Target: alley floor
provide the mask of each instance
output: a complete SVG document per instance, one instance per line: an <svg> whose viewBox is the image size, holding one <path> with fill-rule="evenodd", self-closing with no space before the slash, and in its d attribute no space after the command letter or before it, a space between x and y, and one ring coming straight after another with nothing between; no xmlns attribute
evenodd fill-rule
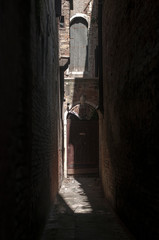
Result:
<svg viewBox="0 0 159 240"><path fill-rule="evenodd" d="M71 177L64 180L61 188L56 200L56 202L52 210L47 224L45 228L42 240L87 240L120 240L134 240L134 239L123 225L118 218L113 212L105 200L102 192L101 185L99 178L86 177L81 177L75 178Z"/></svg>

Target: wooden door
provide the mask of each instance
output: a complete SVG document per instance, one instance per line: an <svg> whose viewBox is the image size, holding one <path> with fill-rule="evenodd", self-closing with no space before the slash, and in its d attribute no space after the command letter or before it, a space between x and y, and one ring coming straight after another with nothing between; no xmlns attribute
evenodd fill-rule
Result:
<svg viewBox="0 0 159 240"><path fill-rule="evenodd" d="M98 121L96 120L74 120L68 119L67 122L67 160L68 174L89 174L94 173L98 174L99 155L98 130Z"/></svg>

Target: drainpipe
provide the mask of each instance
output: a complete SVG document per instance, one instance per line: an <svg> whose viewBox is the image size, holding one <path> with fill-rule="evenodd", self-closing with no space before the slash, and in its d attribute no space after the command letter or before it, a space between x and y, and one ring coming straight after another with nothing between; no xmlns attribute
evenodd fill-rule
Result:
<svg viewBox="0 0 159 240"><path fill-rule="evenodd" d="M64 94L64 72L68 67L68 66L70 63L70 58L68 57L63 57L59 59L60 71L60 87L61 103L61 109L62 123L62 134L63 138L62 143L62 163L64 172L64 178L67 178L67 160L66 162L67 156L67 138L67 129L66 122L66 118L65 116L63 120L63 110Z"/></svg>
<svg viewBox="0 0 159 240"><path fill-rule="evenodd" d="M98 54L99 58L98 56L99 66L99 109L103 115L104 110L103 105L103 55L102 38L102 10L103 0L98 0L98 47L99 45L98 50L99 50Z"/></svg>

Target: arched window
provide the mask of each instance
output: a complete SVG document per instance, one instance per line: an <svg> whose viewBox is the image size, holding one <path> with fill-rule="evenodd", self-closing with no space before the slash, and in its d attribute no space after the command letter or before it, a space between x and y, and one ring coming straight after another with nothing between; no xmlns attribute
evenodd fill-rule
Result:
<svg viewBox="0 0 159 240"><path fill-rule="evenodd" d="M88 33L88 22L82 17L76 17L71 21L70 26L70 66L69 68L71 72L84 72L86 69L87 71L87 64L88 46L88 41L87 37Z"/></svg>

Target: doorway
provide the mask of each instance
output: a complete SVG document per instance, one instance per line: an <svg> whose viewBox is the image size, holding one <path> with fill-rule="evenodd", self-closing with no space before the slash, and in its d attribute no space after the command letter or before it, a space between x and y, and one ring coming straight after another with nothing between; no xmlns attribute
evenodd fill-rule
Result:
<svg viewBox="0 0 159 240"><path fill-rule="evenodd" d="M67 121L67 175L85 174L89 175L93 174L98 175L99 167L99 140L98 119L98 115L95 109L87 104L83 104L86 106L77 106L68 114Z"/></svg>

